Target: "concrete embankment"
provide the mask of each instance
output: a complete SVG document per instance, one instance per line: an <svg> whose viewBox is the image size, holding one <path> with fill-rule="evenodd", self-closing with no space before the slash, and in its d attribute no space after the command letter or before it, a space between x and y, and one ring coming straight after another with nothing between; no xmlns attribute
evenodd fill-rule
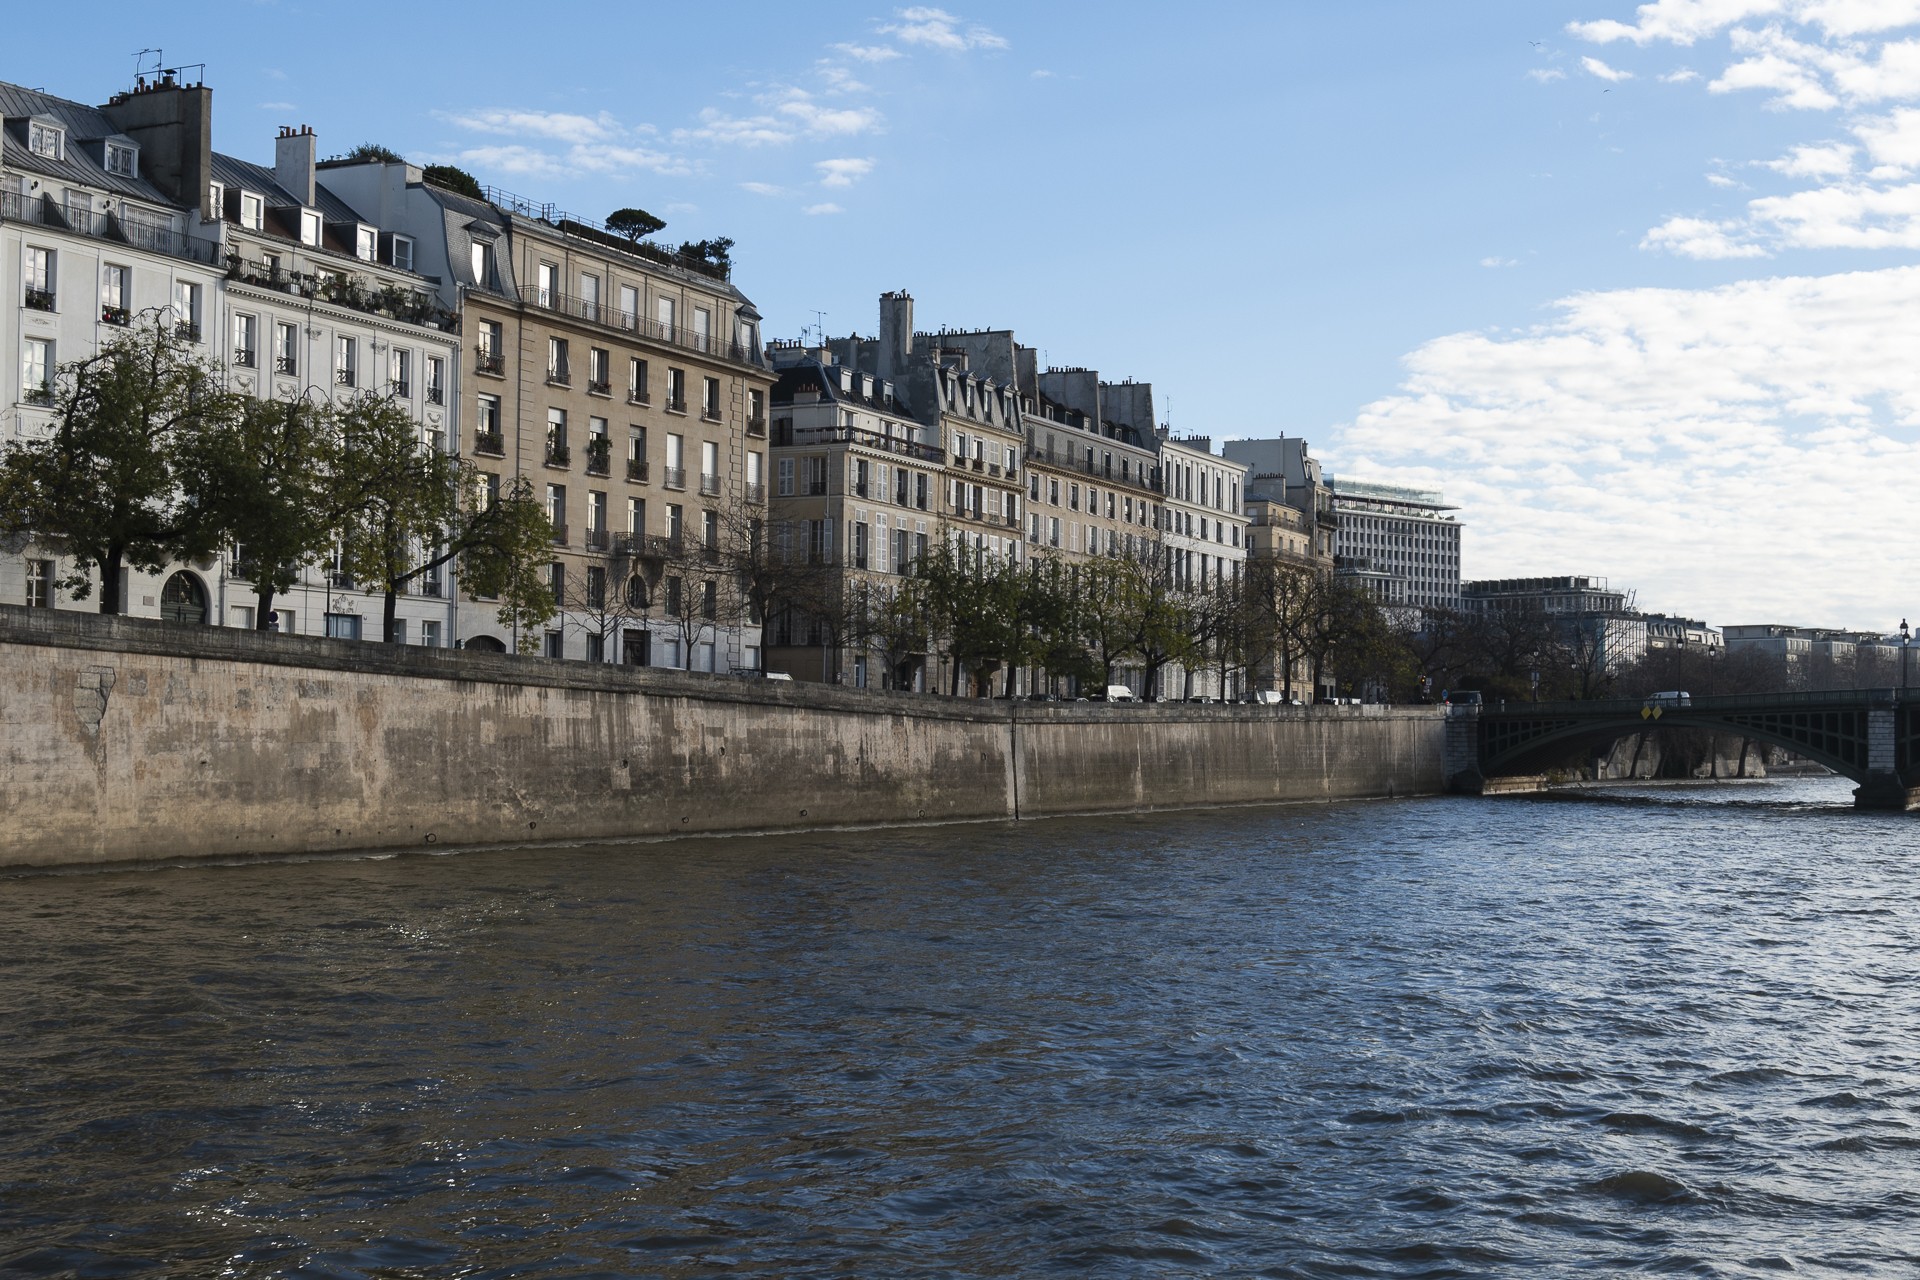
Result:
<svg viewBox="0 0 1920 1280"><path fill-rule="evenodd" d="M662 671L182 626L69 612L0 607L0 785L8 820L0 831L0 866L44 866L203 857L975 820L1437 793L1443 782L1443 722L1436 709L1071 705L965 701L801 685L772 685Z"/></svg>

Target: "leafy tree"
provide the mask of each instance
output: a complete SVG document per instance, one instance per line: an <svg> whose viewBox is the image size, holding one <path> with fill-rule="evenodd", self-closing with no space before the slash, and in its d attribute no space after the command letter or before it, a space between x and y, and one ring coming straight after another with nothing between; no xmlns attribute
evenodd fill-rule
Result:
<svg viewBox="0 0 1920 1280"><path fill-rule="evenodd" d="M1143 554L1116 561L1123 568L1117 585L1129 635L1128 647L1140 658L1148 697L1153 698L1161 670L1171 662L1184 662L1195 652L1191 603L1177 581L1170 558L1160 545L1151 541Z"/></svg>
<svg viewBox="0 0 1920 1280"><path fill-rule="evenodd" d="M121 614L120 575L126 566L156 573L170 562L210 555L223 541L219 516L206 503L206 489L192 473L207 452L205 440L228 429L238 403L221 389L214 369L195 356L156 312L91 356L59 366L48 392L56 419L48 438L20 441L0 458L0 532L36 535L65 550L73 568L58 584L81 600L91 594L91 572L99 571L102 613Z"/></svg>
<svg viewBox="0 0 1920 1280"><path fill-rule="evenodd" d="M605 220L606 230L622 236L635 243L659 232L667 225L665 221L642 209L634 208L622 208L610 213Z"/></svg>
<svg viewBox="0 0 1920 1280"><path fill-rule="evenodd" d="M345 158L352 161L376 161L392 163L404 163L404 157L391 149L375 142L363 142L350 150Z"/></svg>
<svg viewBox="0 0 1920 1280"><path fill-rule="evenodd" d="M952 669L952 693L958 697L962 669L972 676L975 696L988 696L993 675L1001 669L1009 653L1020 650L1020 568L999 556L989 556L959 541L946 541L926 554L915 568L933 632L939 636Z"/></svg>
<svg viewBox="0 0 1920 1280"><path fill-rule="evenodd" d="M268 630L274 596L292 589L304 567L320 560L332 545L335 520L329 479L335 470L337 433L332 406L307 400L265 401L246 399L233 416L228 429L201 437L195 470L205 498L228 538L241 545L245 558L240 570L256 585L256 629Z"/></svg>
<svg viewBox="0 0 1920 1280"><path fill-rule="evenodd" d="M501 622L520 629L523 650L536 645L531 631L555 613L550 584L539 576L551 548L551 526L524 477L497 497L484 491L460 460L423 444L419 427L403 407L389 400L363 400L338 413L338 465L333 477L333 501L342 516L337 529L344 568L384 594L383 639L396 640L397 598L414 581L457 559L461 583L474 595L501 598Z"/></svg>
<svg viewBox="0 0 1920 1280"><path fill-rule="evenodd" d="M423 178L426 182L477 200L485 200L484 192L478 181L469 172L451 165L435 164L423 167Z"/></svg>
<svg viewBox="0 0 1920 1280"><path fill-rule="evenodd" d="M735 242L729 237L718 237L710 240L682 242L677 252L683 258L710 265L725 273L730 271L731 265L730 252Z"/></svg>

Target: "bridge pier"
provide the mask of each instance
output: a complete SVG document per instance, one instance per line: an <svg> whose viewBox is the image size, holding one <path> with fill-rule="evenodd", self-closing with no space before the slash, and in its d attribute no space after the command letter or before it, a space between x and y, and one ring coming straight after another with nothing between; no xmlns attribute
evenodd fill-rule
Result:
<svg viewBox="0 0 1920 1280"><path fill-rule="evenodd" d="M1855 806L1862 808L1904 811L1920 807L1920 788L1909 787L1900 775L1897 735L1900 707L1890 699L1870 707L1866 714L1868 773L1854 792Z"/></svg>
<svg viewBox="0 0 1920 1280"><path fill-rule="evenodd" d="M1901 811L1920 809L1920 788L1909 787L1892 771L1870 773L1865 781L1853 791L1856 808Z"/></svg>

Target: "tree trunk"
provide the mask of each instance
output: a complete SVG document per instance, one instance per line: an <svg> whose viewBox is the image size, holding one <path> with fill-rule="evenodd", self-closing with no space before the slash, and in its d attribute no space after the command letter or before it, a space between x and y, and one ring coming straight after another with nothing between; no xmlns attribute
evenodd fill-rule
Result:
<svg viewBox="0 0 1920 1280"><path fill-rule="evenodd" d="M120 614L124 612L124 603L121 598L120 584L121 576L122 552L120 548L115 547L108 550L100 563L101 585L100 613L105 614Z"/></svg>
<svg viewBox="0 0 1920 1280"><path fill-rule="evenodd" d="M390 582L384 596L383 621L383 641L390 644L395 641L398 592Z"/></svg>
<svg viewBox="0 0 1920 1280"><path fill-rule="evenodd" d="M257 597L255 630L260 631L278 630L271 622L272 604L276 596L274 589L269 585L258 586L256 593Z"/></svg>

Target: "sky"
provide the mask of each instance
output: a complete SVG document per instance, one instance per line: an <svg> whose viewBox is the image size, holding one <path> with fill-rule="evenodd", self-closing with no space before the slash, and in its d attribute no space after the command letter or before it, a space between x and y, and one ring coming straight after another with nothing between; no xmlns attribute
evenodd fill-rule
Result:
<svg viewBox="0 0 1920 1280"><path fill-rule="evenodd" d="M880 292L909 290L919 329L1008 327L1051 362L1154 383L1158 410L1177 433L1227 438L1303 435L1334 475L1441 488L1462 521L1465 577L1592 573L1633 592L1640 607L1733 623L1772 621L1889 631L1920 608L1920 51L1920 0L1474 0L1275 0L1247 4L1031 3L566 6L252 2L206 4L184 25L173 10L108 0L0 60L0 77L92 103L130 85L137 65L205 63L219 150L269 164L277 125L311 124L326 156L368 140L593 219L632 205L667 219L667 240L733 237L736 279L777 337L874 331Z"/></svg>

